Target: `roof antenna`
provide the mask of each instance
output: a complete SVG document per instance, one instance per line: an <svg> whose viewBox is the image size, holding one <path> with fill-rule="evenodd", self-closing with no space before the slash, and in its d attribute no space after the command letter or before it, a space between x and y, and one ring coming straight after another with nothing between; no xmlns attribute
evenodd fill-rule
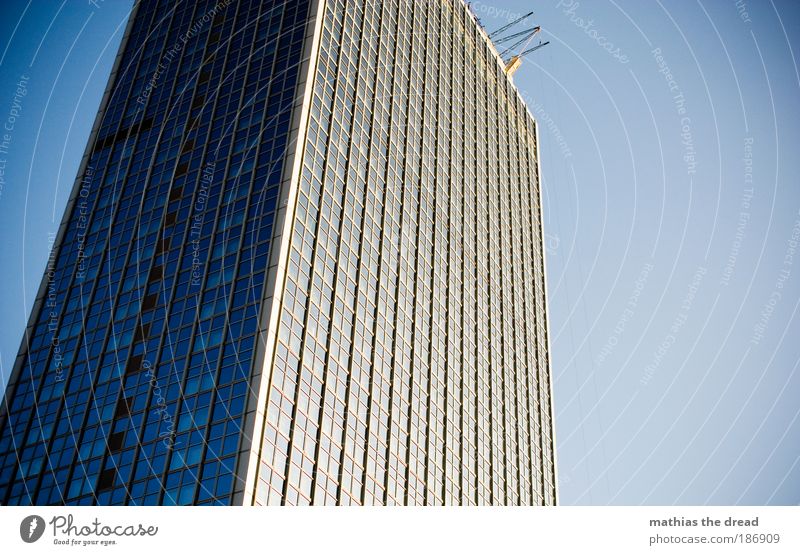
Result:
<svg viewBox="0 0 800 555"><path fill-rule="evenodd" d="M522 21L526 19L534 13L530 12L520 17L506 25L496 30L488 35L489 38L499 34L513 26L517 23Z"/></svg>
<svg viewBox="0 0 800 555"><path fill-rule="evenodd" d="M533 15L532 11L512 21L488 35L488 36L496 46L517 39L500 54L506 65L504 69L505 73L510 77L514 74L521 65L524 56L550 43L548 42L540 43L530 48L529 47L532 40L541 30L541 26L536 26L508 34L504 34L518 24L523 22L529 17ZM506 58L506 54L516 52L518 54L513 54L510 58Z"/></svg>
<svg viewBox="0 0 800 555"><path fill-rule="evenodd" d="M542 42L532 48L528 48L534 36L540 32L541 28L537 25L530 33L530 34L507 49L506 52L513 49L524 41L524 45L520 48L519 53L511 57L507 62L504 71L510 78L518 70L522 63L523 57L527 54L531 53L548 44L550 41Z"/></svg>

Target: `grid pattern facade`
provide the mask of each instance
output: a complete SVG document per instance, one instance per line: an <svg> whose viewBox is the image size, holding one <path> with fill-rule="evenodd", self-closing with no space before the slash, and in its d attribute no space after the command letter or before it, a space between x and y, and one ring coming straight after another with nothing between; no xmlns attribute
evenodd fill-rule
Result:
<svg viewBox="0 0 800 555"><path fill-rule="evenodd" d="M253 504L555 504L555 489L536 126L479 27L462 2L449 0L326 0L324 7L300 173L288 247L287 268L278 285L282 290L267 398Z"/></svg>
<svg viewBox="0 0 800 555"><path fill-rule="evenodd" d="M190 0L141 0L132 16L33 312L0 415L0 504L230 504L243 486L236 474L238 452L249 447L250 439L243 431L253 375L262 369L254 363L273 226L287 153L296 147L289 141L310 7L308 0Z"/></svg>
<svg viewBox="0 0 800 555"><path fill-rule="evenodd" d="M129 24L0 412L0 504L553 504L555 489L536 126L480 28L461 0L207 0L201 1L141 0Z"/></svg>

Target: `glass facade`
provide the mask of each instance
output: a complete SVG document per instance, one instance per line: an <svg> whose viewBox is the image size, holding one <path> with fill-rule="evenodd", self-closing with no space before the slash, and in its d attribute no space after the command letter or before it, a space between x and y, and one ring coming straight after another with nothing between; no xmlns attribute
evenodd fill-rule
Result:
<svg viewBox="0 0 800 555"><path fill-rule="evenodd" d="M87 152L8 390L0 426L0 504L230 504L242 483L236 471L247 405L254 366L254 354L275 214L289 139L309 10L309 1L214 0L204 1L142 0L132 16Z"/></svg>
<svg viewBox="0 0 800 555"><path fill-rule="evenodd" d="M274 350L270 355L271 374L253 503L263 504L553 504L555 494L539 182L535 124L477 24L462 2L442 0L386 0L382 2L327 0L324 7L291 234Z"/></svg>
<svg viewBox="0 0 800 555"><path fill-rule="evenodd" d="M484 33L461 0L330 0L178 2L142 0L132 16L0 412L0 503L16 504L554 504L556 495L536 126Z"/></svg>

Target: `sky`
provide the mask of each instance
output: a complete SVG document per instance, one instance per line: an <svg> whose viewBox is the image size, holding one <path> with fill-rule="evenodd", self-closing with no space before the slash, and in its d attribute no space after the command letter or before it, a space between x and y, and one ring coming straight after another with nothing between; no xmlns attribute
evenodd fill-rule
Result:
<svg viewBox="0 0 800 555"><path fill-rule="evenodd" d="M800 4L789 0L685 0L507 1L471 1L472 9L489 33L533 10L525 24L541 26L540 39L551 43L528 56L513 78L539 125L559 495L565 505L800 504L800 396L798 307L800 303L800 159L800 75L797 64ZM4 1L0 6L0 125L12 127L0 132L0 383L8 378L46 262L50 238L58 227L125 24L131 3L123 0L46 2Z"/></svg>

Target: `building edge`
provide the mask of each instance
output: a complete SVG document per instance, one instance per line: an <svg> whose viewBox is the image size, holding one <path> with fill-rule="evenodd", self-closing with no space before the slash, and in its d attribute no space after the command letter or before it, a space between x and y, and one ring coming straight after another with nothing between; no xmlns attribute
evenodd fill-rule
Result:
<svg viewBox="0 0 800 555"><path fill-rule="evenodd" d="M555 419L551 357L550 332L547 286L547 269L544 234L541 186L541 167L539 142L540 138L538 121L531 112L525 99L511 77L505 71L505 64L499 52L490 38L486 30L478 19L466 0L460 0L465 7L468 14L472 19L479 32L479 34L487 44L494 55L496 61L516 95L521 102L534 125L536 166L537 194L539 229L540 234L539 247L542 254L543 290L545 321L545 342L547 353L547 362L548 394L550 405L550 438L553 460L553 470L552 474L553 484L554 505L558 505L558 484Z"/></svg>
<svg viewBox="0 0 800 555"><path fill-rule="evenodd" d="M74 183L53 243L53 257L58 258L62 247L62 241L79 194L91 154L98 137L99 130L104 119L109 102L114 93L113 89L139 8L141 4L140 0L135 0L128 16L124 33L119 45L95 119L89 135ZM3 392L3 396L0 402L0 431L6 423L9 409L9 400L14 396L10 394L16 387L19 376L23 369L23 362L27 356L30 340L30 334L37 322L45 299L48 286L47 266L45 266L37 293L29 313L29 317L14 361L13 368Z"/></svg>
<svg viewBox="0 0 800 555"><path fill-rule="evenodd" d="M547 369L550 416L550 437L553 462L552 476L553 480L553 504L558 506L558 483L555 417L551 358L550 329L547 287L547 266L545 246L541 188L542 188L539 140L539 132L538 121L534 119L536 163L537 195L539 216L540 248L542 254L543 290L545 325L545 343L547 351Z"/></svg>
<svg viewBox="0 0 800 555"><path fill-rule="evenodd" d="M236 487L233 494L232 505L256 505L256 487L267 413L267 402L284 288L286 279L291 234L293 227L297 196L305 147L315 74L319 51L325 0L311 0L302 56L298 73L298 80L280 193L262 299L258 335L253 364L254 371L251 381L251 391L257 390L257 395L248 397L235 475L238 485L243 483L243 487Z"/></svg>

